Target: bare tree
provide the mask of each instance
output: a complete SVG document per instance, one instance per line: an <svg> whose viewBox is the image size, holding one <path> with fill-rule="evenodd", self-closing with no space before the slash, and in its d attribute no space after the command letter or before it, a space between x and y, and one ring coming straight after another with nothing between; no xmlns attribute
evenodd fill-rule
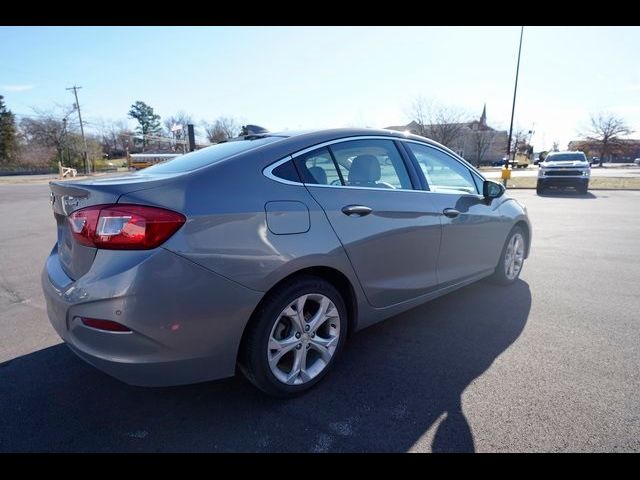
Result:
<svg viewBox="0 0 640 480"><path fill-rule="evenodd" d="M206 136L209 142L216 143L236 137L240 133L241 127L239 122L235 118L223 116L216 119L212 124L205 123L204 125Z"/></svg>
<svg viewBox="0 0 640 480"><path fill-rule="evenodd" d="M528 146L528 138L530 134L530 131L525 131L520 128L516 128L512 134L512 139L510 151L513 154L517 153L519 149L524 149L524 147Z"/></svg>
<svg viewBox="0 0 640 480"><path fill-rule="evenodd" d="M23 141L28 149L30 147L43 148L54 148L60 161L63 162L63 153L67 145L70 133L75 132L76 128L76 124L71 114L76 110L73 106L59 106L55 109L51 110L42 110L34 109L35 115L23 118L20 124L20 129Z"/></svg>
<svg viewBox="0 0 640 480"><path fill-rule="evenodd" d="M612 149L618 146L620 142L620 137L633 132L622 118L612 113L602 113L592 114L590 118L590 126L583 135L591 142L599 147L600 155L599 167L602 167L605 157L611 153Z"/></svg>
<svg viewBox="0 0 640 480"><path fill-rule="evenodd" d="M133 140L136 134L128 127L127 122L121 120L114 122L108 122L102 121L99 126L100 140L104 152L111 158L115 158L124 157L133 145Z"/></svg>
<svg viewBox="0 0 640 480"><path fill-rule="evenodd" d="M474 129L469 137L472 149L471 154L471 160L475 166L479 166L486 154L494 144L498 132L494 130L488 130Z"/></svg>
<svg viewBox="0 0 640 480"><path fill-rule="evenodd" d="M417 134L421 136L427 136L429 124L430 124L430 118L429 114L431 103L422 97L417 97L414 101L411 107L410 114L413 120L417 125Z"/></svg>
<svg viewBox="0 0 640 480"><path fill-rule="evenodd" d="M468 122L466 121L467 115L464 111L456 107L428 101L419 96L414 102L411 109L411 114L417 126L418 134L424 136L428 137L448 147L454 147L456 142L464 133L465 128Z"/></svg>
<svg viewBox="0 0 640 480"><path fill-rule="evenodd" d="M190 114L180 111L164 120L164 124L166 131L175 140L175 144L174 148L181 148L186 144L188 135L187 129L187 125L194 124L193 118Z"/></svg>

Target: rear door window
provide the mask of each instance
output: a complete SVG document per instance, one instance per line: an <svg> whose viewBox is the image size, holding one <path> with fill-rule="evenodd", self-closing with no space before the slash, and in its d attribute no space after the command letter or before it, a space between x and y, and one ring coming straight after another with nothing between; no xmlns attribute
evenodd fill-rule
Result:
<svg viewBox="0 0 640 480"><path fill-rule="evenodd" d="M392 140L374 139L366 140L354 140L337 143L330 146L339 169L345 186L387 189L413 189L404 161Z"/></svg>
<svg viewBox="0 0 640 480"><path fill-rule="evenodd" d="M421 144L409 142L405 142L405 146L413 153L427 181L430 191L446 193L466 193L479 194L478 190L472 174L468 168L451 156L437 149Z"/></svg>

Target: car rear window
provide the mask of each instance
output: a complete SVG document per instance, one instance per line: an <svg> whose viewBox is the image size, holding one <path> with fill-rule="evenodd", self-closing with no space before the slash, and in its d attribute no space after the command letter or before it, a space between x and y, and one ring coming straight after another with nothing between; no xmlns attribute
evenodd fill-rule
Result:
<svg viewBox="0 0 640 480"><path fill-rule="evenodd" d="M562 153L560 154L555 154L547 156L546 161L587 161L585 155L582 153Z"/></svg>
<svg viewBox="0 0 640 480"><path fill-rule="evenodd" d="M284 137L270 136L249 140L240 140L221 143L196 151L175 158L155 165L146 169L145 172L156 173L179 173L191 171L205 166L213 164L230 157L268 144L282 139Z"/></svg>

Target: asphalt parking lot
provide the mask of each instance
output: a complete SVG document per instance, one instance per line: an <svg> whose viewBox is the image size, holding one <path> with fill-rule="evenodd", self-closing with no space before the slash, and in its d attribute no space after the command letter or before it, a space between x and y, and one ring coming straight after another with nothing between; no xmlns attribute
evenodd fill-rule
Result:
<svg viewBox="0 0 640 480"><path fill-rule="evenodd" d="M39 282L40 270L55 240L54 220L49 206L47 185L3 184L0 193L0 451L116 451L139 452L190 451L402 452L411 451L640 451L640 191L594 191L585 196L561 193L537 197L532 189L509 192L528 207L534 230L532 251L519 282L507 289L480 282L358 333L350 341L340 363L328 378L306 395L287 402L265 397L241 378L175 388L148 389L127 386L83 363L62 344L47 320Z"/></svg>

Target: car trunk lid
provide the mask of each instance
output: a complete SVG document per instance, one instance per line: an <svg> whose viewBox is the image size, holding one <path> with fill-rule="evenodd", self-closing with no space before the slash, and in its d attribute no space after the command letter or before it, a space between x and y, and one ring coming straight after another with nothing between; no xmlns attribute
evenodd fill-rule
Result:
<svg viewBox="0 0 640 480"><path fill-rule="evenodd" d="M50 182L50 201L53 211L57 227L57 241L58 255L62 268L71 279L75 280L89 271L97 252L96 248L83 245L74 239L68 218L74 211L94 205L115 204L123 194L156 187L177 175L156 175L134 174L119 177L97 178L83 180Z"/></svg>

